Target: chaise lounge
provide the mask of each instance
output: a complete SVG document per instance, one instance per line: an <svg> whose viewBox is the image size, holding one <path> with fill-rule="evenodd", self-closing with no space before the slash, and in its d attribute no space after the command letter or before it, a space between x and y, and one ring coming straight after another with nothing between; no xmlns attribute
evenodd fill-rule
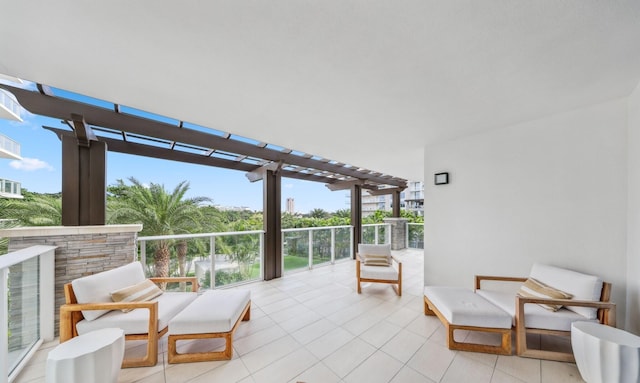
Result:
<svg viewBox="0 0 640 383"><path fill-rule="evenodd" d="M117 327L124 330L126 340L147 340L146 355L140 358L124 358L122 368L150 366L156 365L158 354L158 339L168 331L168 325L170 320L196 299L198 286L196 277L146 278L140 262L134 262L114 269L77 279L65 286L65 304L60 307L60 344L76 336L100 329ZM171 282L186 282L191 284L191 292L163 292L154 285L158 283L165 284ZM113 294L118 295L119 302L114 302ZM140 299L150 299L145 302Z"/></svg>
<svg viewBox="0 0 640 383"><path fill-rule="evenodd" d="M426 286L424 293L424 305L425 315L437 315L448 330L447 345L453 349L504 354L511 354L511 331L515 331L517 356L569 362L574 362L573 354L553 350L531 349L527 343L527 334L534 334L570 337L571 323L578 321L588 321L615 326L615 304L609 302L611 291L611 284L603 281L596 276L580 273L575 271L543 264L534 264L528 278L496 276L475 276L475 291L441 286ZM456 342L453 337L454 331L462 329L483 332L497 332L503 335L500 347ZM519 288L517 292L494 289L482 289L482 281L517 283ZM502 313L506 313L511 322L505 322ZM478 324L478 318L482 318L483 325Z"/></svg>

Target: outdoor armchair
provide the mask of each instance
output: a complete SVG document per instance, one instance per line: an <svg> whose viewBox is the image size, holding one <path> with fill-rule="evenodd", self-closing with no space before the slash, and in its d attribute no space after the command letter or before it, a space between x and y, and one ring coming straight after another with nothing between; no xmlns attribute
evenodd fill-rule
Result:
<svg viewBox="0 0 640 383"><path fill-rule="evenodd" d="M356 255L356 267L357 289L359 295L361 292L361 283L365 282L384 283L391 284L398 296L402 296L402 262L396 257L391 254L390 244L382 245L358 244L358 251Z"/></svg>

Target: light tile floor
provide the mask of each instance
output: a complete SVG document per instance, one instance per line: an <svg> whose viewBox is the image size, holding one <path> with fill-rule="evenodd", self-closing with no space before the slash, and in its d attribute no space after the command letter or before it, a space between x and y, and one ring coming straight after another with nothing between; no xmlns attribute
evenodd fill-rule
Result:
<svg viewBox="0 0 640 383"><path fill-rule="evenodd" d="M158 364L154 367L121 370L118 382L165 383L200 382L281 383L386 382L398 383L431 382L517 383L582 382L575 364L562 363L507 356L451 351L446 348L444 329L436 317L424 316L422 299L423 281L423 251L405 250L396 252L403 260L403 297L397 297L390 286L382 284L365 284L361 296L355 292L355 262L348 261L291 274L277 280L248 284L237 288L252 290L251 320L240 324L235 336L233 360L225 361L169 365L166 360L166 336L161 343ZM17 383L44 382L47 353L59 343L55 341L44 345L18 378ZM127 354L139 352L143 345L127 345ZM202 347L202 344L185 344L181 347Z"/></svg>

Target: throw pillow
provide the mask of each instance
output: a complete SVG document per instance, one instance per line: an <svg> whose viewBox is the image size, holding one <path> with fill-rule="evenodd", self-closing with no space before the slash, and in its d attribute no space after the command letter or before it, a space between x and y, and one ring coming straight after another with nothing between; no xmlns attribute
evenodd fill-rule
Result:
<svg viewBox="0 0 640 383"><path fill-rule="evenodd" d="M149 301L159 296L164 292L154 283L148 279L137 284L130 286L111 292L111 297L114 302L138 302ZM132 309L123 309L122 312L127 312L132 311Z"/></svg>
<svg viewBox="0 0 640 383"><path fill-rule="evenodd" d="M390 256L386 255L382 255L364 254L363 257L364 264L368 266L387 266L391 265L391 260Z"/></svg>
<svg viewBox="0 0 640 383"><path fill-rule="evenodd" d="M538 298L561 299L572 299L572 295L547 285L533 278L529 278L521 287L518 293L520 296ZM540 303L539 305L544 308L551 311L557 311L563 306L559 304L546 304Z"/></svg>

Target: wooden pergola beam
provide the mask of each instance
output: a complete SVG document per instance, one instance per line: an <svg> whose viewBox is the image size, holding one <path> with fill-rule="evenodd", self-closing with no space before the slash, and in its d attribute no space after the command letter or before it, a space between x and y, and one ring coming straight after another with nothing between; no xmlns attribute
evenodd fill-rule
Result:
<svg viewBox="0 0 640 383"><path fill-rule="evenodd" d="M56 97L14 87L0 83L1 87L13 93L23 107L32 113L61 119L67 119L70 113L75 113L83 116L87 124L114 129L120 131L174 142L178 142L205 148L213 148L231 153L240 154L262 159L326 171L368 181L374 183L405 187L407 181L403 179L389 176L382 176L361 171L356 168L314 159L311 155L300 156L237 140L230 139L203 132L129 114L115 112L112 110L63 98Z"/></svg>

